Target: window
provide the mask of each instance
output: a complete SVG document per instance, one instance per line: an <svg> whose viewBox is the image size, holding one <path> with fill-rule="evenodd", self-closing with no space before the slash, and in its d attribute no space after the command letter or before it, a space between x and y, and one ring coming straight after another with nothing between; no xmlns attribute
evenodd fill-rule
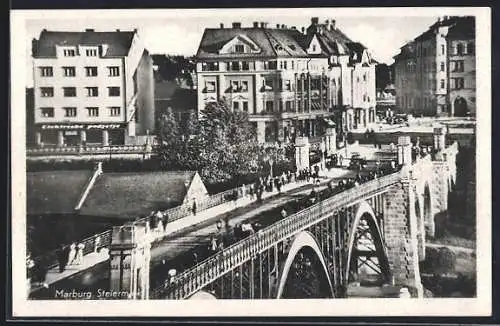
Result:
<svg viewBox="0 0 500 326"><path fill-rule="evenodd" d="M359 80L359 75L356 79L357 83L359 83L360 79Z"/></svg>
<svg viewBox="0 0 500 326"><path fill-rule="evenodd" d="M274 110L274 102L270 100L265 102L266 103L265 108L266 112L273 112Z"/></svg>
<svg viewBox="0 0 500 326"><path fill-rule="evenodd" d="M74 77L76 75L76 71L75 67L63 67L63 73L65 77Z"/></svg>
<svg viewBox="0 0 500 326"><path fill-rule="evenodd" d="M283 64L283 69L285 69L286 71L287 67L287 61L284 61Z"/></svg>
<svg viewBox="0 0 500 326"><path fill-rule="evenodd" d="M86 76L90 77L94 77L98 75L98 71L97 67L85 67L86 75Z"/></svg>
<svg viewBox="0 0 500 326"><path fill-rule="evenodd" d="M460 61L454 61L453 64L453 72L463 72L464 70L464 61L462 60L458 60Z"/></svg>
<svg viewBox="0 0 500 326"><path fill-rule="evenodd" d="M292 60L291 63L291 69L294 70L295 68L295 61Z"/></svg>
<svg viewBox="0 0 500 326"><path fill-rule="evenodd" d="M97 107L87 107L86 110L87 108L88 116L91 117L98 117L99 115L99 108Z"/></svg>
<svg viewBox="0 0 500 326"><path fill-rule="evenodd" d="M219 63L217 62L210 62L206 63L203 63L202 66L202 71L218 71L219 69Z"/></svg>
<svg viewBox="0 0 500 326"><path fill-rule="evenodd" d="M440 88L443 89L445 88L445 81L446 80L442 79L440 81Z"/></svg>
<svg viewBox="0 0 500 326"><path fill-rule="evenodd" d="M267 90L273 90L273 79L271 78L265 78L264 81L264 89Z"/></svg>
<svg viewBox="0 0 500 326"><path fill-rule="evenodd" d="M363 74L363 81L365 81L366 83L367 78L366 74Z"/></svg>
<svg viewBox="0 0 500 326"><path fill-rule="evenodd" d="M63 108L65 112L65 117L76 117L77 113L77 108L75 107L67 107Z"/></svg>
<svg viewBox="0 0 500 326"><path fill-rule="evenodd" d="M244 112L248 112L248 103L247 101L243 101L242 104L242 108Z"/></svg>
<svg viewBox="0 0 500 326"><path fill-rule="evenodd" d="M74 49L64 49L63 51L63 55L68 57L72 57L76 55L76 50Z"/></svg>
<svg viewBox="0 0 500 326"><path fill-rule="evenodd" d="M63 91L64 97L76 97L76 87L63 87Z"/></svg>
<svg viewBox="0 0 500 326"><path fill-rule="evenodd" d="M446 63L442 62L440 64L440 71L444 72L445 70L445 64Z"/></svg>
<svg viewBox="0 0 500 326"><path fill-rule="evenodd" d="M239 102L235 102L237 101L233 102L233 110L235 111L239 110Z"/></svg>
<svg viewBox="0 0 500 326"><path fill-rule="evenodd" d="M239 71L240 69L240 62L236 61L230 63L230 70L233 71Z"/></svg>
<svg viewBox="0 0 500 326"><path fill-rule="evenodd" d="M285 104L285 108L286 112L291 112L292 110L292 103L294 102L290 101L286 101Z"/></svg>
<svg viewBox="0 0 500 326"><path fill-rule="evenodd" d="M458 55L462 55L463 53L463 45L460 43L459 42L456 46L457 51L456 49Z"/></svg>
<svg viewBox="0 0 500 326"><path fill-rule="evenodd" d="M474 44L473 42L469 42L467 45L467 54L474 54L475 51Z"/></svg>
<svg viewBox="0 0 500 326"><path fill-rule="evenodd" d="M248 92L248 81L242 81L241 84L241 92Z"/></svg>
<svg viewBox="0 0 500 326"><path fill-rule="evenodd" d="M97 56L97 49L86 49L86 56L93 57L93 56Z"/></svg>
<svg viewBox="0 0 500 326"><path fill-rule="evenodd" d="M291 91L291 81L289 80L285 80L284 83L284 87L285 91Z"/></svg>
<svg viewBox="0 0 500 326"><path fill-rule="evenodd" d="M445 45L441 45L441 54L444 55L445 53Z"/></svg>
<svg viewBox="0 0 500 326"><path fill-rule="evenodd" d="M53 97L54 95L54 91L53 87L41 87L41 97Z"/></svg>
<svg viewBox="0 0 500 326"><path fill-rule="evenodd" d="M316 50L317 48L315 44L313 44L312 47L312 52L316 52Z"/></svg>
<svg viewBox="0 0 500 326"><path fill-rule="evenodd" d="M250 67L249 62L244 61L243 63L242 61L242 70L247 71L251 68Z"/></svg>
<svg viewBox="0 0 500 326"><path fill-rule="evenodd" d="M115 117L115 116L119 116L120 114L120 107L109 107L109 115Z"/></svg>
<svg viewBox="0 0 500 326"><path fill-rule="evenodd" d="M216 85L215 81L206 81L205 86L207 94L208 93L214 93L216 89Z"/></svg>
<svg viewBox="0 0 500 326"><path fill-rule="evenodd" d="M235 48L235 53L244 53L244 45L238 44L236 44L234 50Z"/></svg>
<svg viewBox="0 0 500 326"><path fill-rule="evenodd" d="M40 67L40 73L41 77L52 77L53 75L53 69L54 68L45 66L46 67Z"/></svg>
<svg viewBox="0 0 500 326"><path fill-rule="evenodd" d="M120 96L120 87L108 87L108 96L114 97L119 96Z"/></svg>
<svg viewBox="0 0 500 326"><path fill-rule="evenodd" d="M464 78L455 78L453 79L454 81L454 88L457 89L463 89L464 87Z"/></svg>
<svg viewBox="0 0 500 326"><path fill-rule="evenodd" d="M87 92L87 96L90 97L97 97L98 95L98 88L96 87L86 87Z"/></svg>
<svg viewBox="0 0 500 326"><path fill-rule="evenodd" d="M234 92L238 92L239 88L239 82L237 81L232 81L231 86L232 84L231 91Z"/></svg>
<svg viewBox="0 0 500 326"><path fill-rule="evenodd" d="M273 70L277 69L277 61L265 61L264 64L264 69L267 70Z"/></svg>
<svg viewBox="0 0 500 326"><path fill-rule="evenodd" d="M108 75L111 77L115 77L120 75L120 70L118 66L109 66L108 69Z"/></svg>
<svg viewBox="0 0 500 326"><path fill-rule="evenodd" d="M43 107L39 110L41 110L41 116L46 118L49 117L54 117L54 108L50 107Z"/></svg>

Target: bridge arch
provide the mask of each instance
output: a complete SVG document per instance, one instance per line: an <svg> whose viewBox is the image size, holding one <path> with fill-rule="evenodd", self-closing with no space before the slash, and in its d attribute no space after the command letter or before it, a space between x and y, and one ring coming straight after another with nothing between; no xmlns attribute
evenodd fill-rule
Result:
<svg viewBox="0 0 500 326"><path fill-rule="evenodd" d="M216 294L209 292L202 290L200 290L189 297L186 299L191 300L215 300L219 299L214 295Z"/></svg>
<svg viewBox="0 0 500 326"><path fill-rule="evenodd" d="M369 232L373 241L374 248L377 255L378 263L380 267L380 271L385 281L390 280L391 275L386 248L383 241L382 234L380 229L372 207L365 200L358 205L354 219L353 225L349 235L348 246L347 267L345 271L345 280L349 282L353 253L355 249L355 245L360 232L360 226L365 226L365 231Z"/></svg>
<svg viewBox="0 0 500 326"><path fill-rule="evenodd" d="M328 285L328 291L331 297L334 298L334 291L326 263L322 252L314 236L309 231L303 231L296 236L293 241L288 252L287 257L280 272L280 277L276 294L276 299L282 299L283 294L290 270L295 259L301 250L306 248L313 252L318 260L321 266L323 276Z"/></svg>

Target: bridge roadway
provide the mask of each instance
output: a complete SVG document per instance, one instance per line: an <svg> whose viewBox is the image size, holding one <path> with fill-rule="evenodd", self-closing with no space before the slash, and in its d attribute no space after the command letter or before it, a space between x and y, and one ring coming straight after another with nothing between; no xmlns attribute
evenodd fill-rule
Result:
<svg viewBox="0 0 500 326"><path fill-rule="evenodd" d="M193 252L197 252L199 262L209 256L210 237L217 233L216 222L221 219L228 220L231 228L240 223L245 222L258 223L265 227L281 219L280 211L285 205L310 194L313 185L312 181L290 191L267 198L260 203L255 202L251 204L214 217L203 222L171 234L153 245L151 249L151 256L150 287L154 288L163 283L169 269L175 268L179 273L195 264ZM31 295L32 299L54 299L56 289L74 289L82 291L105 289L109 288L109 262L105 261L89 269L49 286L49 289L42 289ZM323 171L320 186L315 188L319 190L326 188L327 184L332 181L336 184L339 180L355 177L356 173L350 170L339 168L334 168L329 171Z"/></svg>

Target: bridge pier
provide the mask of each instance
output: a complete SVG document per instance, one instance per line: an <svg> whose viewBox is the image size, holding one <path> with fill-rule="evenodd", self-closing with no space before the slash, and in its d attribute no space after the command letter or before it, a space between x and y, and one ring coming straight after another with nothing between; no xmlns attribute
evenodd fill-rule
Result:
<svg viewBox="0 0 500 326"><path fill-rule="evenodd" d="M118 293L120 299L149 299L149 294L150 244L148 223L128 223L123 226L117 227L113 227L110 249L110 291Z"/></svg>
<svg viewBox="0 0 500 326"><path fill-rule="evenodd" d="M411 289L412 296L420 298L423 297L423 287L420 278L417 235L418 231L418 224L415 215L411 213L414 207L415 196L410 196L410 191L412 191L412 182L409 171L411 164L411 141L409 136L401 136L398 140L398 161L402 168L403 177L400 182L391 186L387 192L384 210L384 232L389 264L395 285L402 285Z"/></svg>

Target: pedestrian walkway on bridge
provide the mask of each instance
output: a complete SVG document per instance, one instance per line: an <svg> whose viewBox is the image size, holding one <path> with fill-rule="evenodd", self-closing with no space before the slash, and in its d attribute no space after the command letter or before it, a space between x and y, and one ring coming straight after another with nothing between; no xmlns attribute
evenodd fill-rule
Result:
<svg viewBox="0 0 500 326"><path fill-rule="evenodd" d="M164 231L155 231L150 234L154 237L151 252L152 267L181 256L204 240L208 240L211 234L217 231L215 222L221 219L228 220L232 225L250 220L264 212L283 205L292 200L297 196L302 196L310 193L313 182L295 182L284 186L280 195L277 191L263 193L263 201L258 203L248 197L239 199L236 203L230 202L202 211L196 214L169 223ZM79 265L69 265L64 272L60 273L57 266L50 269L46 276L46 287L76 275L81 272L92 268L108 260L109 256L107 249L103 248L100 252L93 252L84 256L83 263ZM318 189L325 188L327 183L332 179L355 178L356 172L340 168L334 168L329 171L321 171L321 183ZM42 284L32 284L30 292L33 293L44 288Z"/></svg>

